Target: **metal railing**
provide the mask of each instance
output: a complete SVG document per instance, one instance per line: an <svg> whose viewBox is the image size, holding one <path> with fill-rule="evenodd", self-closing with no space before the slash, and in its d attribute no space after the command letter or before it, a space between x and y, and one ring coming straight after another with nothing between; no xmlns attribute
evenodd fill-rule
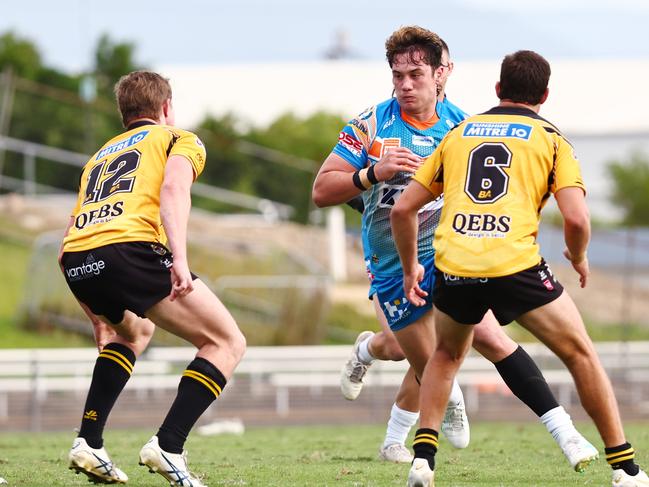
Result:
<svg viewBox="0 0 649 487"><path fill-rule="evenodd" d="M207 414L204 420L237 416L249 424L348 423L384 421L397 389L407 368L407 362L375 362L367 377L363 394L353 404L343 399L339 391L340 369L348 357L350 346L285 346L281 347L249 347L228 386L227 392ZM97 353L93 348L0 350L0 430L39 430L66 429L78 422L79 408L87 391ZM147 350L138 360L111 423L117 427L149 427L160 418L173 399L182 370L192 359L196 350L192 347L154 347ZM613 382L618 400L625 417L643 417L649 408L649 342L621 343L596 343L599 355ZM493 365L473 352L464 362L457 379L464 390L469 414L475 419L536 419L507 389ZM541 345L528 343L524 347L539 365L561 404L580 419L584 417L571 376L554 355Z"/></svg>
<svg viewBox="0 0 649 487"><path fill-rule="evenodd" d="M4 175L0 169L0 189L4 189L18 192L31 196L44 193L68 193L68 190L38 183L36 171L36 157L73 167L82 167L89 159L88 155L61 149L0 135L0 151L8 151L23 154L23 180ZM208 199L214 202L221 203L258 212L268 221L287 220L295 210L289 205L201 183L193 183L192 188L192 194Z"/></svg>

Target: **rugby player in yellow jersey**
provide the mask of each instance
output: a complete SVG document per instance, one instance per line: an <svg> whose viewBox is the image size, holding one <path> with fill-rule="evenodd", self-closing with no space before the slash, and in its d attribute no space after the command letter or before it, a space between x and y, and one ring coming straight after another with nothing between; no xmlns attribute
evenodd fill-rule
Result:
<svg viewBox="0 0 649 487"><path fill-rule="evenodd" d="M174 127L174 112L169 81L154 72L138 71L122 77L115 87L117 102L126 131L110 140L90 158L81 175L79 196L63 241L59 260L68 285L94 324L99 353L84 410L79 433L69 454L70 468L87 475L93 481L101 483L126 483L128 476L115 466L104 448L102 434L109 413L131 374L136 358L148 345L156 325L192 343L199 351L181 376L176 398L158 432L140 449L139 462L158 473L174 486L201 487L203 482L188 470L183 444L197 419L220 394L245 351L245 339L228 311L204 283L190 272L187 260L186 233L191 202L190 186L203 169L206 156L205 147L196 135ZM115 332L107 330L105 323L109 323Z"/></svg>
<svg viewBox="0 0 649 487"><path fill-rule="evenodd" d="M324 162L314 182L313 199L319 207L347 201L355 194L363 197L363 245L372 279L370 289L379 321L385 331L378 336L366 331L360 335L342 374L341 388L346 398L353 399L358 395L365 371L373 358L397 360L406 355L412 367L405 376L392 409L384 442L379 452L381 459L409 464L413 458L405 444L409 430L418 421L419 389L415 373L420 377L435 345L432 303L416 309L403 299L401 266L390 229L389 214L395 201L425 157L430 155L452 126L464 120L465 114L446 99L443 90L449 69L448 48L437 34L417 26L404 26L395 31L386 41L386 55L392 72L395 97L371 108L344 128L334 149ZM576 471L581 471L597 457L597 451L575 428L568 414L557 402L542 374L530 356L501 329L490 313L476 328L473 345L484 357L493 362L504 381L514 394L537 414ZM461 389L457 385L449 398L442 432L453 446L460 448L468 446L470 435ZM420 261L433 273L434 253L431 245L442 207L439 201L419 214L418 240ZM376 171L377 181L367 187L355 183L355 172L367 172L369 167ZM381 150L382 141L389 141L395 149ZM432 291L433 279L424 284ZM396 338L398 344L384 346Z"/></svg>
<svg viewBox="0 0 649 487"><path fill-rule="evenodd" d="M504 58L496 91L501 104L485 113L469 118L451 131L418 171L391 213L391 223L404 272L404 293L411 302L422 306L426 293L419 287L424 272L417 260L417 213L421 207L443 193L445 204L434 242L435 260L434 313L438 343L421 380L420 403L420 427L413 441L415 456L408 478L408 486L432 487L439 431L452 381L471 344L474 327L490 309L502 326L516 320L558 355L573 375L582 404L595 423L604 442L607 461L613 468L612 487L649 487L649 479L634 461L634 450L626 440L613 390L575 306L540 255L536 241L540 212L550 195L554 194L564 221L566 256L578 273L582 287L586 285L589 272L586 251L590 236L590 223L579 166L571 146L554 126L538 115L541 104L547 99L550 67L546 59L531 51L519 51Z"/></svg>

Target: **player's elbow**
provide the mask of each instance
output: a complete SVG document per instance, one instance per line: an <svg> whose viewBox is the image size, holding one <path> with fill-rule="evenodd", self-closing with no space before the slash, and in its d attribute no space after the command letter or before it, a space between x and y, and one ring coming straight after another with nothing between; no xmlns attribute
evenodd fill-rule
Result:
<svg viewBox="0 0 649 487"><path fill-rule="evenodd" d="M401 198L395 204L390 212L390 220L393 227L395 223L401 221L409 217L416 209L414 209L409 205L405 199Z"/></svg>
<svg viewBox="0 0 649 487"><path fill-rule="evenodd" d="M312 191L312 199L315 205L320 208L330 206L335 203L332 203L329 196L330 192L325 189L327 189L324 184L320 183L316 178Z"/></svg>
<svg viewBox="0 0 649 487"><path fill-rule="evenodd" d="M588 209L584 207L581 211L567 212L563 215L564 221L564 227L568 230L574 233L585 233L590 231L590 217Z"/></svg>

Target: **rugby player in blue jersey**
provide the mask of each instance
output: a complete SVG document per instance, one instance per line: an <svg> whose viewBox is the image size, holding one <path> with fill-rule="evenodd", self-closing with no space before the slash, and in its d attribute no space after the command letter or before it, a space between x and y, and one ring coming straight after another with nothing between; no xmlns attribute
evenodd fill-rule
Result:
<svg viewBox="0 0 649 487"><path fill-rule="evenodd" d="M392 409L385 441L380 450L380 459L409 463L413 457L404 444L409 430L417 422L419 406L417 377L421 377L435 344L431 296L423 307L412 306L403 296L403 274L390 226L390 212L409 180L425 158L430 155L449 130L467 116L445 98L443 87L452 69L446 44L434 33L417 26L399 28L386 40L386 56L391 69L395 96L366 110L342 128L338 143L322 165L313 187L313 200L320 208L343 203L362 195L362 238L371 281L370 294L384 331L374 334L366 331L358 337L350 359L343 370L342 389L347 399L356 399L361 388L363 376L374 359L399 360L406 356L411 366L404 379ZM494 364L510 389L541 418L575 470L581 470L597 457L597 451L574 427L570 417L556 401L540 371L527 353L504 333L492 315L488 314L476 330L473 346ZM454 446L461 448L468 446L470 436L461 389L455 384L448 403L442 431ZM432 271L434 260L432 241L443 201L439 199L419 212L418 249L420 262ZM420 285L432 292L433 279Z"/></svg>

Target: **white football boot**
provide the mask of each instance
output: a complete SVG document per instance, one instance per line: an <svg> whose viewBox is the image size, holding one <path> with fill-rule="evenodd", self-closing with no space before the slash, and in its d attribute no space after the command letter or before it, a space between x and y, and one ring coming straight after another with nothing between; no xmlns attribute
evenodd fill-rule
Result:
<svg viewBox="0 0 649 487"><path fill-rule="evenodd" d="M463 401L457 402L449 402L441 426L441 431L453 447L460 449L466 448L469 444L470 440L470 429L467 415L466 414L465 405Z"/></svg>
<svg viewBox="0 0 649 487"><path fill-rule="evenodd" d="M649 478L645 472L641 470L634 476L627 474L623 469L617 469L613 470L612 479L612 487L649 487Z"/></svg>
<svg viewBox="0 0 649 487"><path fill-rule="evenodd" d="M197 476L189 471L187 464L187 452L185 451L181 454L176 454L167 452L161 449L159 445L157 436L153 436L141 449L139 455L139 464L148 467L151 473L158 473L164 477L173 487L207 487Z"/></svg>
<svg viewBox="0 0 649 487"><path fill-rule="evenodd" d="M577 472L582 472L593 462L598 459L599 455L597 449L580 434L575 430L574 434L569 437L564 441L560 442L560 447L568 460L572 468Z"/></svg>
<svg viewBox="0 0 649 487"><path fill-rule="evenodd" d="M404 445L400 443L394 443L386 446L384 444L379 450L379 454L378 456L379 460L396 463L411 463L413 460L413 456L409 449Z"/></svg>
<svg viewBox="0 0 649 487"><path fill-rule="evenodd" d="M407 483L407 487L434 487L434 471L430 469L429 465L427 460L422 458L415 458L409 472Z"/></svg>
<svg viewBox="0 0 649 487"><path fill-rule="evenodd" d="M128 476L122 471L114 465L106 451L105 448L95 449L90 447L84 438L76 437L68 456L69 460L69 469L75 470L77 474L82 473L88 476L89 481L96 483L110 484L117 483L125 484L128 480Z"/></svg>
<svg viewBox="0 0 649 487"><path fill-rule="evenodd" d="M364 331L358 335L349 358L341 372L340 385L343 396L349 400L355 400L359 395L363 386L363 379L367 371L371 364L366 364L359 359L358 354L359 347L362 342L369 337L373 336L375 332L369 331Z"/></svg>

